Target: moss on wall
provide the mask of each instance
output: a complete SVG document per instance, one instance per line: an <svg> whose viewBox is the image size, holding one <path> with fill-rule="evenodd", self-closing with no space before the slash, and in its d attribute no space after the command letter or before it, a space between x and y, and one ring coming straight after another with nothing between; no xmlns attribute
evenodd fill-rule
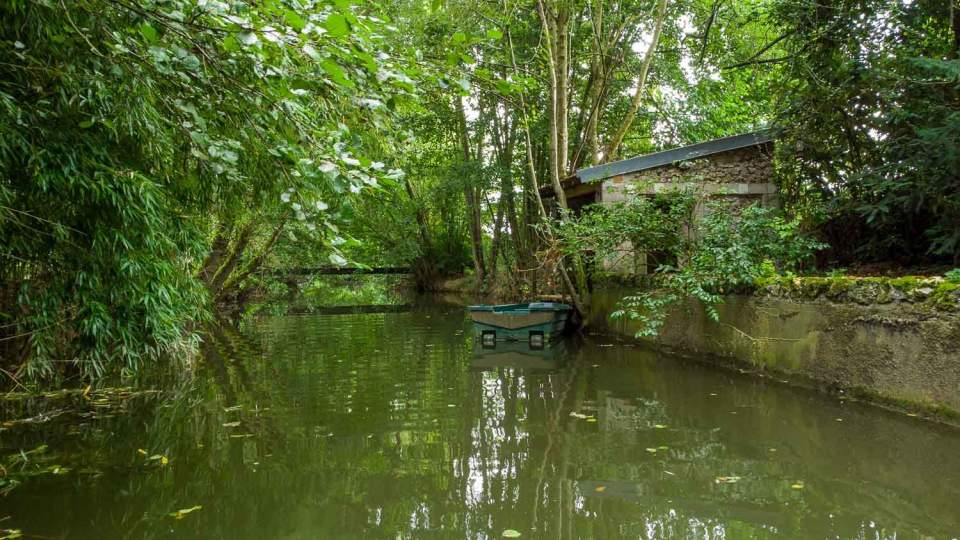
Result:
<svg viewBox="0 0 960 540"><path fill-rule="evenodd" d="M899 303L909 304L937 311L956 312L960 306L960 284L951 282L941 277L930 277L908 276L894 278L837 276L819 277L775 276L759 279L756 289L757 294L801 300L812 300L824 298L834 302L864 305Z"/></svg>
<svg viewBox="0 0 960 540"><path fill-rule="evenodd" d="M807 382L823 390L842 393L888 406L960 424L960 313L957 308L960 285L938 278L917 278L781 277L765 281L749 294L728 295L718 308L720 322L709 320L702 307L693 300L671 311L654 344L691 353L704 359ZM592 323L631 337L637 330L627 321L608 319L618 299L634 290L628 286L602 287L594 292Z"/></svg>

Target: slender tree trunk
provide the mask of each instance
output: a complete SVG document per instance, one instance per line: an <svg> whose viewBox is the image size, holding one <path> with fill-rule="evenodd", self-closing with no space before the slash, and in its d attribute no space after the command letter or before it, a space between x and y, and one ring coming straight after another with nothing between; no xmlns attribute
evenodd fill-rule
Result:
<svg viewBox="0 0 960 540"><path fill-rule="evenodd" d="M569 118L569 45L570 41L569 24L569 8L561 3L556 16L556 58L555 62L557 71L557 109L556 113L557 123L557 170L561 181L569 174L569 130L568 126Z"/></svg>
<svg viewBox="0 0 960 540"><path fill-rule="evenodd" d="M532 139L530 133L524 95L520 93L521 114L524 125L524 133L526 141L527 159L533 193L541 216L547 218L547 213L539 192L539 185L534 164ZM566 270L561 262L557 267L562 277L563 282L569 293L573 304L580 313L586 315L585 307L578 291L570 279ZM559 180L555 177L555 189L558 202L562 201L562 207L566 209L566 201ZM516 72L516 63L511 36L508 28L507 37L511 55L511 64ZM554 241L554 235L548 219L546 223L545 234ZM538 4L541 10L541 16L545 18L542 0L538 0ZM556 167L550 167L555 173Z"/></svg>
<svg viewBox="0 0 960 540"><path fill-rule="evenodd" d="M427 216L421 203L416 196L409 178L405 176L404 181L406 192L411 202L415 207L415 216L418 226L418 232L420 239L423 253L430 253L432 250L432 243L429 232Z"/></svg>
<svg viewBox="0 0 960 540"><path fill-rule="evenodd" d="M645 55L639 76L636 83L636 88L626 115L621 124L606 147L603 158L606 163L615 159L625 136L631 127L642 102L648 74L660 37L666 14L667 0L658 0L654 30L649 47Z"/></svg>
<svg viewBox="0 0 960 540"><path fill-rule="evenodd" d="M468 179L468 183L464 188L466 208L468 218L473 254L477 283L482 283L486 277L486 268L484 262L484 254L482 242L482 235L480 209L480 201L476 188L471 181L473 179ZM465 110L463 104L462 97L458 95L456 99L456 104L459 115L460 135L464 163L468 164L472 162Z"/></svg>
<svg viewBox="0 0 960 540"><path fill-rule="evenodd" d="M210 251L198 275L202 282L209 285L213 278L229 245L229 238L232 227L225 222L221 222L217 227L214 239L211 245Z"/></svg>
<svg viewBox="0 0 960 540"><path fill-rule="evenodd" d="M549 12L544 4L544 0L538 0L538 9L543 27L544 42L547 49L549 80L549 98L548 102L550 134L549 153L549 170L558 206L563 209L567 208L566 197L561 185L560 157L559 118L561 114L560 107L558 72L555 41L557 34L556 18Z"/></svg>
<svg viewBox="0 0 960 540"><path fill-rule="evenodd" d="M218 298L221 290L228 279L235 269L248 245L256 228L254 222L251 221L243 227L235 242L228 258L220 268L208 286L213 298Z"/></svg>
<svg viewBox="0 0 960 540"><path fill-rule="evenodd" d="M232 292L238 291L241 284L249 277L260 269L275 246L288 220L288 216L284 215L280 219L271 236L261 251L247 266L242 272L229 280L217 294L217 299L223 298Z"/></svg>

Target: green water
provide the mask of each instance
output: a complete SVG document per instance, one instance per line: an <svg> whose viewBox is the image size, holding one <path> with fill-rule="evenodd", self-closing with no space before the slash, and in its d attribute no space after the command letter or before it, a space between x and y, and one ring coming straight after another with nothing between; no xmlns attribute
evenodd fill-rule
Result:
<svg viewBox="0 0 960 540"><path fill-rule="evenodd" d="M263 317L239 330L222 329L211 335L191 385L114 403L80 398L5 406L5 415L49 420L12 424L0 431L0 456L46 444L48 449L24 456L7 468L47 473L20 477L21 483L0 499L0 529L18 529L31 538L499 538L509 528L528 538L951 538L960 536L960 431L896 414L594 338L565 344L553 356L511 351L475 351L462 309L432 307L397 313Z"/></svg>

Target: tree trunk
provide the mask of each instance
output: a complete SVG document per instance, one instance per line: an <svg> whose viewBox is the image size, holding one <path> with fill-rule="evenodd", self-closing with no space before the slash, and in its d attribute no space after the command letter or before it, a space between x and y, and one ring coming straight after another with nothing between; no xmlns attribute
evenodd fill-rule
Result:
<svg viewBox="0 0 960 540"><path fill-rule="evenodd" d="M603 157L605 163L615 159L625 136L632 125L642 101L649 70L660 36L666 15L667 0L658 0L654 31L650 45L647 51L637 80L636 87L630 106L622 123L608 143Z"/></svg>
<svg viewBox="0 0 960 540"><path fill-rule="evenodd" d="M556 17L547 10L543 0L538 0L538 9L542 23L544 40L547 50L549 81L549 98L548 102L550 143L549 169L556 200L559 207L563 209L567 208L566 198L561 185L560 156L559 144L560 145L559 129L561 112L560 105L558 73L558 65L556 52L557 24ZM566 110L561 113L566 115Z"/></svg>
<svg viewBox="0 0 960 540"><path fill-rule="evenodd" d="M214 300L220 296L220 292L227 280L235 269L242 255L248 246L256 227L252 221L245 225L239 234L228 259L217 272L208 287Z"/></svg>
<svg viewBox="0 0 960 540"><path fill-rule="evenodd" d="M486 276L486 268L484 262L480 209L480 199L476 188L472 183L472 179L468 179L468 183L464 188L466 208L468 218L473 254L477 283L482 283ZM463 104L462 97L457 95L456 104L459 115L461 145L465 164L470 164L472 160L465 111Z"/></svg>
<svg viewBox="0 0 960 540"><path fill-rule="evenodd" d="M239 290L239 286L250 276L259 270L265 261L267 256L271 253L287 223L288 216L285 215L280 218L279 224L275 228L269 240L261 251L240 274L228 281L217 294L216 300L224 298L232 291Z"/></svg>

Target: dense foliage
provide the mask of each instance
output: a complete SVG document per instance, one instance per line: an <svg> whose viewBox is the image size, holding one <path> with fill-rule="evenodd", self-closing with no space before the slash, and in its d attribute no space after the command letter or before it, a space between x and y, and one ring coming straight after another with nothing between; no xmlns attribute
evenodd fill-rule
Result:
<svg viewBox="0 0 960 540"><path fill-rule="evenodd" d="M828 5L808 0L476 0L351 2L347 0L271 0L263 2L192 0L13 0L0 7L0 362L9 381L128 372L167 355L183 359L196 341L192 330L218 306L283 288L271 277L286 269L355 263L411 266L421 289L467 271L480 289L518 298L538 292L565 292L585 308L593 263L577 243L590 242L595 253L618 249L615 238L628 238L662 268L667 289L705 299L754 275L765 260L809 266L813 246L800 229L831 245L819 264L898 259L901 264L947 262L960 254L958 175L958 52L960 11L941 1L849 0ZM776 163L787 215L747 208L735 220L725 212L692 213L689 198L646 200L572 219L584 201L568 202L560 183L585 165L773 126L780 128Z"/></svg>
<svg viewBox="0 0 960 540"><path fill-rule="evenodd" d="M237 291L279 241L301 238L309 245L321 245L335 262L341 261L336 223L343 193L377 184L377 176L399 177L401 173L359 156L363 132L377 132L389 122L389 106L413 92L413 81L389 55L388 27L382 20L344 4L270 2L262 6L184 0L141 3L87 0L75 2L13 1L0 8L0 223L2 356L11 378L68 373L96 375L122 367L131 368L190 342L190 327L204 315L207 302Z"/></svg>
<svg viewBox="0 0 960 540"><path fill-rule="evenodd" d="M777 212L754 204L740 208L733 202L708 198L696 191L687 189L636 198L624 203L596 207L579 217L567 217L558 228L563 249L568 252L590 252L604 270L615 273L648 274L647 284L638 292L623 299L615 317L624 317L641 322L640 335L654 335L661 324L668 308L687 298L699 299L712 319L717 319L715 306L723 301L723 294L749 288L762 276L782 272L800 271L811 262L816 251L826 247L803 232L797 219L788 220Z"/></svg>
<svg viewBox="0 0 960 540"><path fill-rule="evenodd" d="M906 1L849 0L826 5L810 1L775 1L774 21L783 28L784 98L780 123L786 130L780 146L783 185L789 195L786 203L818 225L834 248L832 257L844 264L866 260L897 261L907 264L925 261L960 262L960 33L960 15L955 3L938 1Z"/></svg>

